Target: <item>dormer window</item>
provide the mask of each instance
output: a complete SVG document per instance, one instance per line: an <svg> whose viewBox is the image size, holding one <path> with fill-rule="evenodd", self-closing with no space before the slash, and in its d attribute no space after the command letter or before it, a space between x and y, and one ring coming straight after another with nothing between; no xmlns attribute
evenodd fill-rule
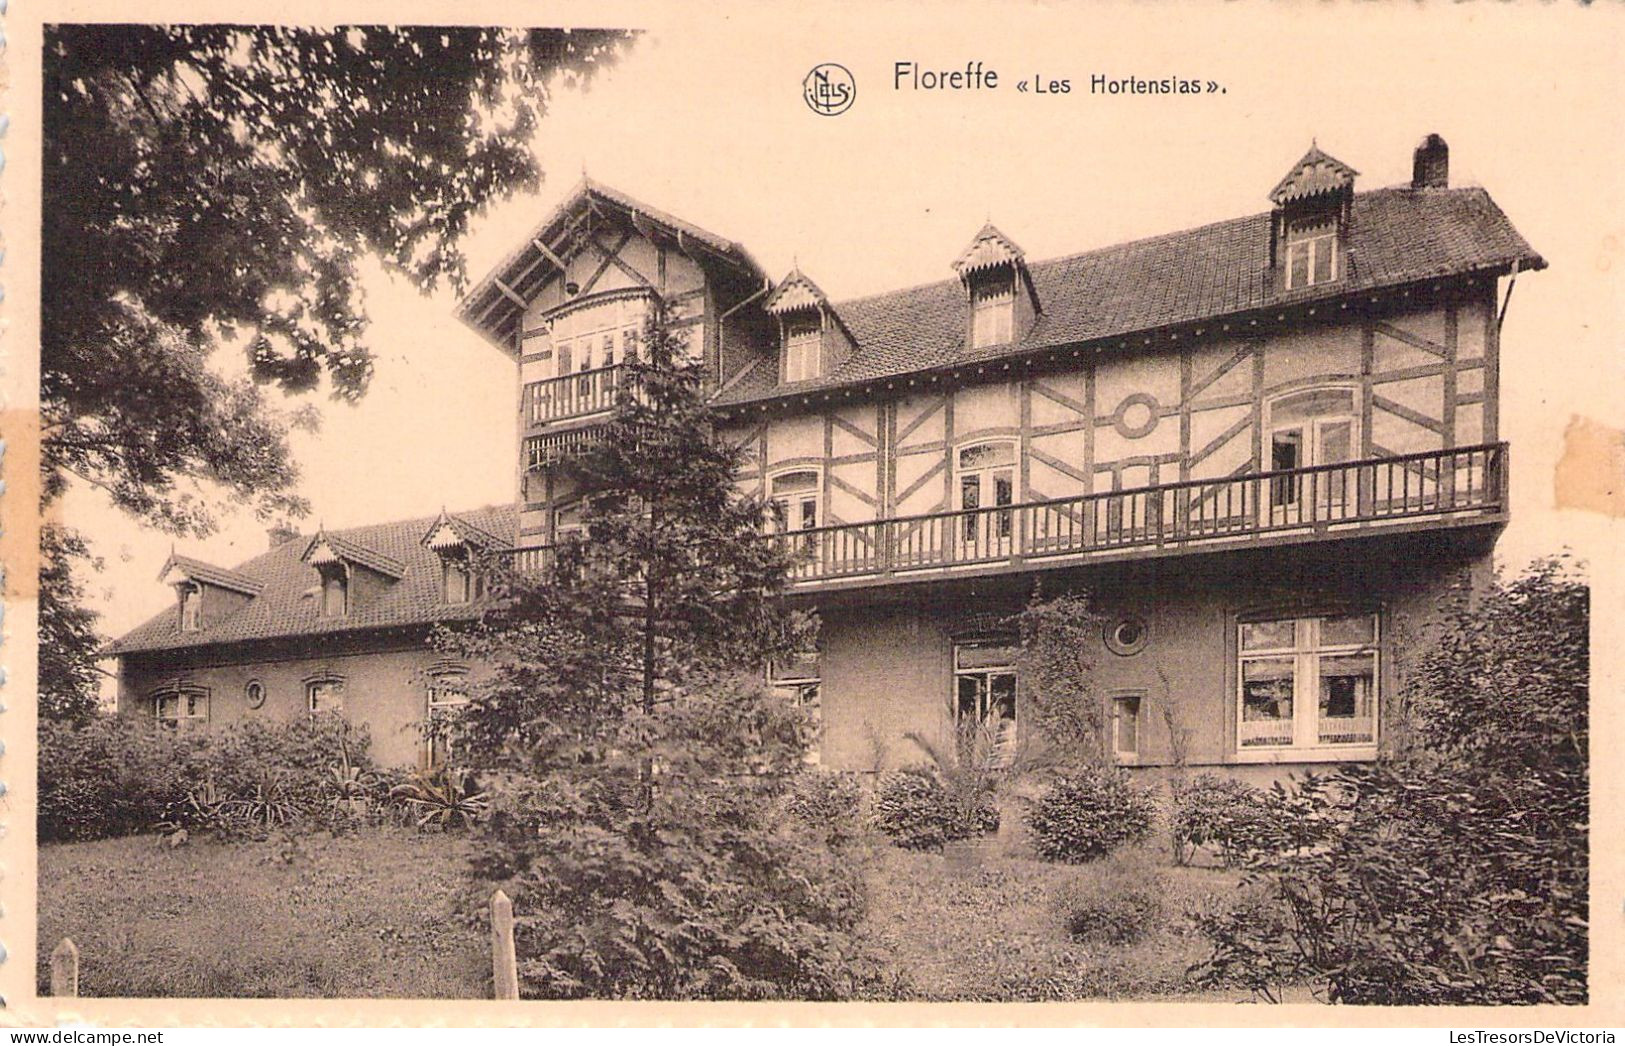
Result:
<svg viewBox="0 0 1625 1046"><path fill-rule="evenodd" d="M1014 315L1015 293L1013 272L1007 268L999 272L973 280L970 286L972 316L971 343L973 348L1009 344L1014 338Z"/></svg>
<svg viewBox="0 0 1625 1046"><path fill-rule="evenodd" d="M967 336L969 347L975 349L1008 345L1026 336L1041 310L1021 248L989 223L985 225L953 265L966 290L969 309Z"/></svg>
<svg viewBox="0 0 1625 1046"><path fill-rule="evenodd" d="M832 372L851 354L853 345L849 331L820 288L797 269L793 269L764 301L763 310L778 319L780 336L780 382L787 384L808 381Z"/></svg>
<svg viewBox="0 0 1625 1046"><path fill-rule="evenodd" d="M177 586L179 597L180 628L181 632L195 632L200 630L202 621L201 608L202 593L201 586L194 582L184 582Z"/></svg>
<svg viewBox="0 0 1625 1046"><path fill-rule="evenodd" d="M444 602L451 604L461 604L470 602L475 596L475 576L470 564L465 556L442 556L442 589Z"/></svg>
<svg viewBox="0 0 1625 1046"><path fill-rule="evenodd" d="M1354 184L1358 172L1313 146L1269 193L1275 208L1272 218L1271 262L1279 273L1279 288L1293 290L1336 281L1343 276L1342 246L1350 223Z"/></svg>
<svg viewBox="0 0 1625 1046"><path fill-rule="evenodd" d="M1338 238L1336 221L1332 217L1294 223L1288 228L1285 269L1287 290L1333 281L1338 278Z"/></svg>
<svg viewBox="0 0 1625 1046"><path fill-rule="evenodd" d="M788 383L808 380L819 376L820 368L821 328L818 313L810 309L784 321L784 381Z"/></svg>
<svg viewBox="0 0 1625 1046"><path fill-rule="evenodd" d="M322 617L341 617L347 615L349 602L349 584L348 571L343 563L326 564L319 568L320 580L320 612Z"/></svg>

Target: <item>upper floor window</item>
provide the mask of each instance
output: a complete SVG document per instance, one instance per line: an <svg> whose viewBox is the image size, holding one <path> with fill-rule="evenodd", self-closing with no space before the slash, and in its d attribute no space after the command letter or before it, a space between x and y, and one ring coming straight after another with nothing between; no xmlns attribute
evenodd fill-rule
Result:
<svg viewBox="0 0 1625 1046"><path fill-rule="evenodd" d="M1306 389L1281 396L1269 404L1270 471L1285 472L1319 466L1343 465L1354 460L1359 442L1359 425L1354 389L1343 387ZM1277 509L1298 506L1312 494L1318 509L1330 509L1352 504L1357 495L1357 478L1347 474L1353 470L1337 469L1309 477L1302 475L1277 475L1270 483L1270 502Z"/></svg>
<svg viewBox="0 0 1625 1046"><path fill-rule="evenodd" d="M185 582L178 585L179 599L180 630L184 632L195 632L201 629L201 609L202 593L201 586L195 582Z"/></svg>
<svg viewBox="0 0 1625 1046"><path fill-rule="evenodd" d="M820 475L817 470L804 469L777 474L770 479L770 500L775 528L780 533L795 530L812 530L819 526L820 502Z"/></svg>
<svg viewBox="0 0 1625 1046"><path fill-rule="evenodd" d="M561 542L575 538L583 538L587 535L586 506L585 498L558 505L554 511L554 542Z"/></svg>
<svg viewBox="0 0 1625 1046"><path fill-rule="evenodd" d="M1013 273L1006 272L1001 275L983 277L972 281L970 287L972 317L971 332L971 344L973 348L1009 344L1014 338L1015 279Z"/></svg>
<svg viewBox="0 0 1625 1046"><path fill-rule="evenodd" d="M1364 614L1287 618L1243 622L1239 626L1238 659L1238 748L1242 750L1367 745L1375 744L1378 703L1377 615Z"/></svg>
<svg viewBox="0 0 1625 1046"><path fill-rule="evenodd" d="M205 689L194 687L182 687L154 693L153 698L154 717L161 724L174 727L204 722L208 720L209 692Z"/></svg>
<svg viewBox="0 0 1625 1046"><path fill-rule="evenodd" d="M571 309L555 316L549 326L554 359L554 374L559 377L610 366L633 355L648 315L648 301L644 296L624 297Z"/></svg>
<svg viewBox="0 0 1625 1046"><path fill-rule="evenodd" d="M349 574L347 566L342 561L323 565L318 568L321 580L320 591L320 607L321 617L341 617L347 615L349 602L349 592L348 588Z"/></svg>
<svg viewBox="0 0 1625 1046"><path fill-rule="evenodd" d="M958 453L957 464L960 510L964 513L961 524L963 540L970 542L1007 539L1011 536L1012 521L1010 512L981 512L976 510L1013 505L1015 450L1014 443L1007 441L977 443L963 448Z"/></svg>
<svg viewBox="0 0 1625 1046"><path fill-rule="evenodd" d="M818 316L815 312L808 315L802 315L785 321L784 332L784 381L788 383L808 380L820 375L821 329Z"/></svg>
<svg viewBox="0 0 1625 1046"><path fill-rule="evenodd" d="M1339 278L1336 221L1323 220L1314 222L1297 224L1288 229L1285 265L1287 290L1332 281Z"/></svg>
<svg viewBox="0 0 1625 1046"><path fill-rule="evenodd" d="M443 601L450 604L463 604L478 598L481 586L479 576L466 552L448 552L441 555Z"/></svg>

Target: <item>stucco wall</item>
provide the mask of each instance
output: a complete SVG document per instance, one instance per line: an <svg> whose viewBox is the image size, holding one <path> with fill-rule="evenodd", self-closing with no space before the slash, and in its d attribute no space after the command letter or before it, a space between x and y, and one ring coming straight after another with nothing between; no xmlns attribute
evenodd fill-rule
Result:
<svg viewBox="0 0 1625 1046"><path fill-rule="evenodd" d="M443 659L421 643L407 648L308 652L306 656L248 654L240 661L150 657L135 665L127 665L121 675L119 711L151 715L151 692L174 681L209 689L209 726L219 727L247 719L282 719L306 713L306 681L327 675L344 678L346 714L352 722L365 725L371 734L373 759L383 765L416 765L421 748L419 727L427 711L427 672ZM258 680L265 686L265 702L260 709L249 709L244 689L250 680Z"/></svg>
<svg viewBox="0 0 1625 1046"><path fill-rule="evenodd" d="M1187 766L1217 766L1255 780L1275 779L1301 767L1301 757L1279 751L1279 765L1238 764L1235 735L1236 701L1235 637L1238 614L1260 612L1308 616L1338 609L1375 609L1379 617L1379 742L1390 747L1399 735L1396 693L1405 656L1418 648L1443 595L1453 583L1483 584L1490 561L1480 554L1424 559L1397 549L1384 555L1379 546L1360 555L1275 554L1202 565L1179 559L1063 580L1051 575L1043 592L1087 591L1104 621L1091 632L1092 684L1101 695L1123 692L1142 694L1138 763L1152 775L1176 761L1163 709L1171 710L1177 727L1188 731ZM821 608L823 764L834 768L871 771L922 761L924 753L904 736L911 730L932 738L945 734L951 701L953 635L979 614L982 621L1019 610L1031 587L1030 577L934 591L923 585L911 601ZM1105 625L1130 614L1148 623L1151 636L1140 653L1122 657L1105 647ZM1031 725L1017 710L1024 734Z"/></svg>

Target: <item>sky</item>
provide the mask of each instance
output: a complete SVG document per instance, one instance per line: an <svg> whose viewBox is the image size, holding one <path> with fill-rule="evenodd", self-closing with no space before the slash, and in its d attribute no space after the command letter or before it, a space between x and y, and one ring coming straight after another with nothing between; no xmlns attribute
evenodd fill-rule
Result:
<svg viewBox="0 0 1625 1046"><path fill-rule="evenodd" d="M1618 528L1595 514L1554 508L1552 476L1569 420L1578 414L1621 426L1620 295L1625 136L1610 109L1622 79L1619 11L1568 6L1539 9L1475 6L1339 7L951 5L866 7L863 19L839 17L840 4L776 13L738 7L726 18L626 21L649 29L622 61L585 91L557 92L535 142L547 176L541 192L502 201L480 216L463 246L478 278L559 203L583 173L747 247L775 279L797 264L835 300L948 278L950 262L989 218L1037 260L1268 210L1267 192L1312 143L1359 170L1358 189L1408 182L1413 147L1430 131L1449 141L1452 185L1484 185L1551 268L1519 277L1503 331L1502 436L1512 443L1513 518L1497 552L1512 567L1566 545L1589 557L1614 555ZM364 280L378 365L370 391L357 407L321 400L322 432L292 439L313 513L302 528L351 526L513 500L516 482L515 363L453 318L453 295L423 296L372 265ZM117 635L171 604L174 594L156 580L173 540L116 515L89 492L74 491L64 509L107 564L91 586L104 633ZM173 542L180 551L228 567L265 549L263 525L246 514L228 518L214 538ZM814 114L802 101L799 83L815 63L841 62L858 84L854 106L836 118ZM948 71L976 61L1000 74L997 90L893 90L895 62ZM1091 94L1092 76L1181 77L1224 86L1196 96ZM1014 90L1028 77L1071 81L1066 94Z"/></svg>

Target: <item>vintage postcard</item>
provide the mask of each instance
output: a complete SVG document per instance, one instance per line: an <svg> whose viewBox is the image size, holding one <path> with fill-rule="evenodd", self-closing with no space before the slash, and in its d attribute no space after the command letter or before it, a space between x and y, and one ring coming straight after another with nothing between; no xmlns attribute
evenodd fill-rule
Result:
<svg viewBox="0 0 1625 1046"><path fill-rule="evenodd" d="M3 647L2 1018L14 1025L978 1024L1599 1027L1620 1024L1621 909L1618 561L1625 495L1620 273L1625 264L1624 10L1601 5L905 4L56 3L4 11Z"/></svg>

